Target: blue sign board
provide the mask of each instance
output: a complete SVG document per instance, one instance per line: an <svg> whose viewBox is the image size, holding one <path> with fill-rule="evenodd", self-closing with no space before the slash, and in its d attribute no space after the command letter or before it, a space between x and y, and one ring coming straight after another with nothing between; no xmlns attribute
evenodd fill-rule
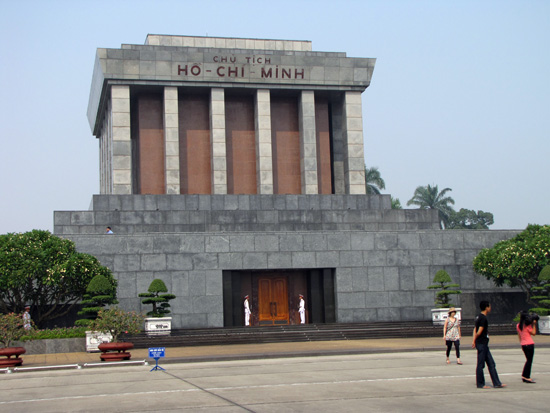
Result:
<svg viewBox="0 0 550 413"><path fill-rule="evenodd" d="M149 348L149 357L155 359L161 358L165 357L165 347L155 347L153 348Z"/></svg>

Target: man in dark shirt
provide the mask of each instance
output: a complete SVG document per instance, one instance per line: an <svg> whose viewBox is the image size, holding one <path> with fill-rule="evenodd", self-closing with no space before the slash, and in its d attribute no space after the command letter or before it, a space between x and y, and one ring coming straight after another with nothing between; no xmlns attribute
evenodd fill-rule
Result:
<svg viewBox="0 0 550 413"><path fill-rule="evenodd" d="M489 349L488 324L487 316L491 311L491 307L489 301L480 301L480 307L481 313L475 318L475 326L473 334L472 348L477 348L477 361L476 376L477 388L481 388L486 389L491 387L485 385L484 368L486 363L487 365L494 388L502 388L507 386L501 383L499 379L494 360Z"/></svg>

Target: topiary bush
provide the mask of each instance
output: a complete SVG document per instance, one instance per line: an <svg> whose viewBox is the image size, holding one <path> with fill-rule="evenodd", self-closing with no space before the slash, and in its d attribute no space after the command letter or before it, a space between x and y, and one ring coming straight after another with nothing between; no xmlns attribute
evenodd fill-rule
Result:
<svg viewBox="0 0 550 413"><path fill-rule="evenodd" d="M541 316L545 316L550 315L550 265L546 265L540 272L538 278L541 285L537 286L531 288L531 300L537 303L538 306L528 311L535 312Z"/></svg>
<svg viewBox="0 0 550 413"><path fill-rule="evenodd" d="M138 297L142 297L146 298L141 302L144 304L152 304L153 308L152 311L148 312L146 316L155 317L164 317L171 312L167 309L171 306L168 302L177 297L172 294L167 294L168 290L165 284L162 280L158 279L154 279L151 283L148 289L148 293L140 293Z"/></svg>
<svg viewBox="0 0 550 413"><path fill-rule="evenodd" d="M0 314L0 343L5 347L10 347L11 342L19 340L25 335L29 332L23 328L25 323L22 314L10 313L8 314Z"/></svg>
<svg viewBox="0 0 550 413"><path fill-rule="evenodd" d="M457 288L460 288L459 284L453 284L450 275L444 270L440 270L436 272L433 281L433 285L428 286L428 289L440 289L441 291L437 292L436 295L435 304L437 308L449 308L453 306L450 299L449 295L455 295L463 293Z"/></svg>
<svg viewBox="0 0 550 413"><path fill-rule="evenodd" d="M87 287L86 292L81 303L84 307L77 314L85 318L76 321L74 325L81 326L87 326L91 325L92 321L96 319L99 312L101 310L107 305L117 304L116 295L116 280L110 280L101 274L98 274L91 279Z"/></svg>
<svg viewBox="0 0 550 413"><path fill-rule="evenodd" d="M91 322L90 327L95 331L109 332L111 334L113 343L118 342L120 336L123 334L135 335L142 331L143 321L144 317L142 315L135 312L126 312L116 307L109 309L103 309L99 311L96 319Z"/></svg>

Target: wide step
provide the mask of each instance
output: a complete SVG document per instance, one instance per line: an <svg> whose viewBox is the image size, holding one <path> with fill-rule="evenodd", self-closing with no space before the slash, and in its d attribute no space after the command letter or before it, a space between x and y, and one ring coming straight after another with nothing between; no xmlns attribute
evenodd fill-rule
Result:
<svg viewBox="0 0 550 413"><path fill-rule="evenodd" d="M147 336L144 332L127 340L132 342L135 348L145 348L158 346L171 347L234 344L243 344L314 341L350 340L388 338L442 337L442 326L433 326L431 322L412 322L408 323L400 322L389 323L383 322L375 322L371 323L317 324L259 327L241 327L198 329L183 329L173 330L169 336ZM515 327L511 324L491 324L491 335L515 334ZM474 328L472 323L463 323L461 328L465 332L469 332Z"/></svg>

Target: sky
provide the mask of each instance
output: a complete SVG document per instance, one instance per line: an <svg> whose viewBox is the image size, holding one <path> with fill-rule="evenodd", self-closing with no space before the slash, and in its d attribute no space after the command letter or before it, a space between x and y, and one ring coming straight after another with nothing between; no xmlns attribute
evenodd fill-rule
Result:
<svg viewBox="0 0 550 413"><path fill-rule="evenodd" d="M491 229L523 229L529 224L550 224L550 170L550 0L394 1L390 0L318 1L208 1L140 1L58 1L0 0L0 93L0 234L37 229L53 230L53 210L88 210L93 194L99 193L99 166L98 141L91 133L86 114L96 48L120 48L121 44L144 44L147 34L304 40L311 40L314 51L346 52L348 57L368 57L377 59L370 87L363 93L363 117L366 165L378 167L387 186L383 192L399 199L404 208L418 186L438 185L439 189L451 188L456 210L463 208L494 213L495 222Z"/></svg>

